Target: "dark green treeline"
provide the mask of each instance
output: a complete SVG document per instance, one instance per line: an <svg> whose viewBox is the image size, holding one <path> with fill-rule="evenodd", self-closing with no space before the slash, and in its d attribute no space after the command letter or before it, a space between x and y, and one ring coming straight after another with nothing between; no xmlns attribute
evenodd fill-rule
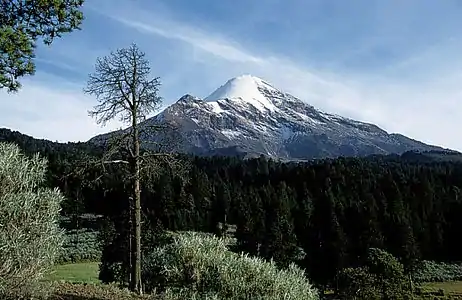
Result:
<svg viewBox="0 0 462 300"><path fill-rule="evenodd" d="M157 227L172 230L197 230L215 232L219 222L237 225L238 249L267 258L273 257L282 267L293 261L306 269L311 280L323 284L332 282L340 268L360 265L371 247L385 249L402 260L408 269L421 259L447 261L462 261L462 244L458 241L462 235L462 163L421 159L419 154L408 154L401 156L358 158L344 158L303 163L280 163L262 158L245 161L233 158L182 158L189 161L191 166L189 173L180 177L167 170L144 179L142 194L142 204L146 229ZM129 186L124 169L112 167L99 183L91 183L102 170L90 170L82 174L65 177L85 155L96 156L101 153L84 144L59 144L27 139L11 132L2 140L15 141L28 153L40 151L49 158L49 185L60 187L68 197L63 209L64 214L96 213L105 215L114 222L116 231L120 233L128 228L124 218L128 211Z"/></svg>

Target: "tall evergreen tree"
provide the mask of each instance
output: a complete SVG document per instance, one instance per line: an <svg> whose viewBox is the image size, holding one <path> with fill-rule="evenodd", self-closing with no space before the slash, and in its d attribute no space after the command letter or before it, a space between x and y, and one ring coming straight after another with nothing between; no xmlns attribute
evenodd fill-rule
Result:
<svg viewBox="0 0 462 300"><path fill-rule="evenodd" d="M286 185L282 182L277 188L277 190L273 192L268 200L265 217L265 222L266 232L261 251L263 257L274 259L280 266L287 267L290 263L295 262L298 258L298 249L296 236L294 232L293 224L290 207L291 202L288 197Z"/></svg>
<svg viewBox="0 0 462 300"><path fill-rule="evenodd" d="M230 201L230 193L228 187L226 183L220 180L219 179L214 189L215 191L215 197L213 200L211 211L212 217L212 224L215 224L217 228L217 234L222 235L226 229L227 224L228 220Z"/></svg>
<svg viewBox="0 0 462 300"><path fill-rule="evenodd" d="M317 270L323 269L322 273L315 274L316 280L325 284L329 283L337 275L338 271L344 267L346 256L346 251L347 243L345 234L342 227L339 222L335 209L335 205L336 201L332 192L330 185L330 180L326 180L324 196L315 200L314 204L313 219L313 224L318 232L316 238L318 246L312 251L313 259L313 267Z"/></svg>

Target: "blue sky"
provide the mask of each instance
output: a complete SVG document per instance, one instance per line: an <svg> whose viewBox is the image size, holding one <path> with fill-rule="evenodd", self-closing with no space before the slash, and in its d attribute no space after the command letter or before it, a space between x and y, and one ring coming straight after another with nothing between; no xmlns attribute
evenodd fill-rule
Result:
<svg viewBox="0 0 462 300"><path fill-rule="evenodd" d="M114 122L101 129L86 113L97 101L82 93L88 74L93 71L96 58L135 41L150 60L154 76L160 76L163 85L160 92L166 106L187 93L203 98L231 78L243 74L251 74L262 78L322 110L377 124L389 132L398 132L422 141L461 150L462 102L462 2L455 0L436 1L432 0L355 0L347 1L325 0L238 0L228 1L206 0L88 0L84 7L85 20L81 30L64 36L49 47L40 45L37 50L37 75L23 79L24 88L17 94L12 95L0 90L0 127L7 127L40 138L63 141L87 140L94 135L118 128L121 124Z"/></svg>

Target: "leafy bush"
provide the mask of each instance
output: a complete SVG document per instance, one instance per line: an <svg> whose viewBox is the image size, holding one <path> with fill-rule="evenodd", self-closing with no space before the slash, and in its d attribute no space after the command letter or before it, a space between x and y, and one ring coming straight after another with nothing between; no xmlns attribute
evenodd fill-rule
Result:
<svg viewBox="0 0 462 300"><path fill-rule="evenodd" d="M37 155L32 158L28 158L22 154L17 146L12 144L0 143L0 293L0 298L5 299L11 298L16 299L44 296L49 290L40 283L43 276L53 265L60 251L62 243L62 232L58 226L60 206L63 197L57 189L53 190L40 187L44 182L46 170L46 160L42 159Z"/></svg>
<svg viewBox="0 0 462 300"><path fill-rule="evenodd" d="M338 281L339 295L345 299L410 299L409 281L404 271L404 267L395 257L383 250L372 248L369 251L365 266L354 268L347 268L342 270L338 277Z"/></svg>
<svg viewBox="0 0 462 300"><path fill-rule="evenodd" d="M259 258L250 257L246 255L234 253L228 250L225 240L214 236L201 233L186 232L179 234L174 234L171 242L163 246L158 247L144 258L143 267L143 276L146 291L163 291L165 299L315 299L319 299L318 292L306 279L303 271L292 264L287 270L281 270L277 268L274 262L266 262Z"/></svg>
<svg viewBox="0 0 462 300"><path fill-rule="evenodd" d="M437 262L431 261L422 261L418 266L416 270L413 274L413 277L416 282L436 282L457 281L462 280L462 264Z"/></svg>
<svg viewBox="0 0 462 300"><path fill-rule="evenodd" d="M67 231L64 240L63 248L58 259L58 263L66 263L89 262L99 262L101 258L101 244L98 238L98 232L88 229L75 229Z"/></svg>
<svg viewBox="0 0 462 300"><path fill-rule="evenodd" d="M343 269L339 275L338 283L339 283L340 294L343 298L374 299L380 299L380 292L379 288L377 284L378 280L377 276L371 273L367 267L358 267L356 268L347 268Z"/></svg>

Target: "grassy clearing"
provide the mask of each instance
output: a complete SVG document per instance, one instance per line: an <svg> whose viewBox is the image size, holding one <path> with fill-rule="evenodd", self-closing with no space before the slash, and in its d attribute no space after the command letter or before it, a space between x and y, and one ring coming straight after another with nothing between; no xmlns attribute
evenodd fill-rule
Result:
<svg viewBox="0 0 462 300"><path fill-rule="evenodd" d="M104 300L147 299L154 299L153 297L149 298L148 296L139 296L111 285L102 285L98 279L99 266L97 262L89 262L87 263L76 263L72 264L56 265L52 272L46 276L45 280L52 283L54 287L54 293L50 300Z"/></svg>
<svg viewBox="0 0 462 300"><path fill-rule="evenodd" d="M54 269L46 278L47 281L62 281L70 283L78 283L95 284L99 283L98 275L99 271L99 267L98 263L94 262L90 262L88 263L78 263L72 264L56 265Z"/></svg>
<svg viewBox="0 0 462 300"><path fill-rule="evenodd" d="M423 291L422 299L462 299L462 281L452 281L450 282L440 282L426 283L422 284L422 293Z"/></svg>
<svg viewBox="0 0 462 300"><path fill-rule="evenodd" d="M430 283L424 284L425 289L432 290L437 290L442 289L447 292L450 293L456 293L462 295L462 281L455 281L453 282L446 282Z"/></svg>

